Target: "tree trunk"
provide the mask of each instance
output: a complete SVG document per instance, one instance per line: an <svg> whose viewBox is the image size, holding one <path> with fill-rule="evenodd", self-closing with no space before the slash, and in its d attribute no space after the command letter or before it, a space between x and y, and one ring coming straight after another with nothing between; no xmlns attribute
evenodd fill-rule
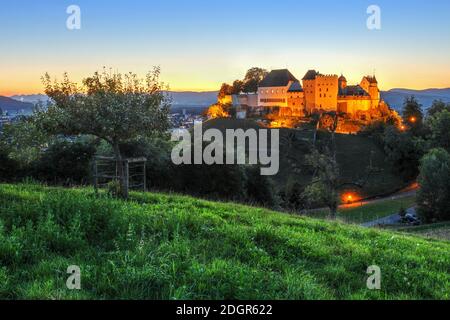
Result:
<svg viewBox="0 0 450 320"><path fill-rule="evenodd" d="M337 216L337 205L334 204L329 207L330 213L330 217L332 220L336 220Z"/></svg>
<svg viewBox="0 0 450 320"><path fill-rule="evenodd" d="M113 148L116 160L120 187L120 196L124 198L128 197L127 196L128 190L125 190L126 183L125 180L125 174L124 170L123 161L120 150L119 144L117 143L113 143Z"/></svg>
<svg viewBox="0 0 450 320"><path fill-rule="evenodd" d="M316 124L313 137L313 144L314 148L316 146L317 134L318 131L320 127L320 118L321 120L320 116Z"/></svg>

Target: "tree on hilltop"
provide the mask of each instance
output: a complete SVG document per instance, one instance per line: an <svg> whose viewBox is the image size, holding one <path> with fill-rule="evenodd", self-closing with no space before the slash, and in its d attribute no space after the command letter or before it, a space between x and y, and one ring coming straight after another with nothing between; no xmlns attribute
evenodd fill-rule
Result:
<svg viewBox="0 0 450 320"><path fill-rule="evenodd" d="M149 136L155 133L166 131L169 127L168 117L170 105L170 100L163 90L163 84L159 81L160 69L155 68L147 74L145 81L131 72L124 75L119 73L111 74L105 70L101 73L96 72L90 77L84 79L81 87L70 81L67 73L61 82L52 82L50 77L47 73L42 79L45 86L45 92L52 102L46 110L37 111L38 122L43 129L51 134L74 135L86 134L95 136L109 143L112 148L117 162L122 163L122 153L120 148L121 144L143 136ZM119 164L119 182L123 189L125 177L123 167Z"/></svg>
<svg viewBox="0 0 450 320"><path fill-rule="evenodd" d="M243 86L242 91L247 92L245 93L252 92L257 92L259 83L266 77L268 73L267 70L261 68L255 67L248 70L243 81Z"/></svg>

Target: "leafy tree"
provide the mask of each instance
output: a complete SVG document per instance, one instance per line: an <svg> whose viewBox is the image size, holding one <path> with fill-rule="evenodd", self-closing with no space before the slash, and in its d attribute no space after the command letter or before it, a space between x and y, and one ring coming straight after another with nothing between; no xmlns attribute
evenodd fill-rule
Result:
<svg viewBox="0 0 450 320"><path fill-rule="evenodd" d="M51 139L47 134L40 129L36 117L23 117L17 121L5 126L0 134L0 147L11 159L16 161L23 166L27 166L34 161L39 158Z"/></svg>
<svg viewBox="0 0 450 320"><path fill-rule="evenodd" d="M158 132L163 132L169 128L168 113L169 115L170 100L163 91L163 85L159 80L160 68L154 68L147 76L145 80L140 79L134 74L111 74L104 70L102 74L95 71L94 75L83 80L82 87L70 81L66 73L62 82L52 82L48 73L42 78L45 86L45 93L50 97L52 101L47 110L39 110L38 115L41 127L46 131L53 134L73 135L86 134L95 136L109 143L113 149L115 157L120 163L123 159L120 144L135 139L141 136L148 136ZM119 165L120 186L124 186L124 175L123 166ZM127 191L122 189L124 197Z"/></svg>
<svg viewBox="0 0 450 320"><path fill-rule="evenodd" d="M239 80L235 80L233 83L232 88L232 94L238 94L242 92L243 90L243 81Z"/></svg>
<svg viewBox="0 0 450 320"><path fill-rule="evenodd" d="M434 100L432 106L429 108L427 113L429 117L433 116L445 110L450 111L450 104L447 104L447 105L441 100Z"/></svg>
<svg viewBox="0 0 450 320"><path fill-rule="evenodd" d="M319 204L324 204L330 209L330 215L332 219L336 218L339 200L338 188L340 187L339 182L339 170L338 165L334 157L326 154L321 154L314 148L312 153L306 157L306 162L314 169L314 173L312 183L306 187L302 196L311 206Z"/></svg>
<svg viewBox="0 0 450 320"><path fill-rule="evenodd" d="M218 94L218 98L221 99L228 95L234 94L233 93L233 86L229 85L230 84L223 83L220 90Z"/></svg>
<svg viewBox="0 0 450 320"><path fill-rule="evenodd" d="M445 149L450 152L450 112L444 109L444 110L435 114L428 119L428 125L430 129L431 134L430 135L429 144L434 148L440 147Z"/></svg>
<svg viewBox="0 0 450 320"><path fill-rule="evenodd" d="M390 126L386 128L383 139L384 148L388 161L392 163L396 169L396 170L402 177L406 181L414 180L418 174L419 161L423 154L423 152L414 139L413 135L409 132L401 132L395 127Z"/></svg>
<svg viewBox="0 0 450 320"><path fill-rule="evenodd" d="M431 150L421 161L420 170L419 183L421 187L418 192L418 211L424 221L427 222L444 221L450 219L450 154L445 150L440 148Z"/></svg>
<svg viewBox="0 0 450 320"><path fill-rule="evenodd" d="M414 96L406 97L403 105L403 109L402 114L404 123L407 123L414 133L417 133L418 129L420 129L423 123L423 114L422 107L419 103Z"/></svg>
<svg viewBox="0 0 450 320"><path fill-rule="evenodd" d="M230 106L228 105L222 105L218 103L211 105L207 110L206 114L208 118L213 118L211 119L220 118L228 118L230 115L228 111L229 111Z"/></svg>
<svg viewBox="0 0 450 320"><path fill-rule="evenodd" d="M243 81L243 86L242 91L247 92L257 92L259 83L266 77L268 73L267 70L261 68L255 67L248 70Z"/></svg>

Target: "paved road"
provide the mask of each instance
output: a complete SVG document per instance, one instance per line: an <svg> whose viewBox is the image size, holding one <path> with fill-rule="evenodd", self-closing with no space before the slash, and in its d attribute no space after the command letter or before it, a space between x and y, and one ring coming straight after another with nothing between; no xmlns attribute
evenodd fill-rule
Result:
<svg viewBox="0 0 450 320"><path fill-rule="evenodd" d="M361 224L361 226L366 227L373 227L390 225L394 225L401 224L401 217L399 214L395 214L389 216L372 221ZM415 212L415 208L411 208L407 209L407 213L409 213L415 215L416 211Z"/></svg>
<svg viewBox="0 0 450 320"><path fill-rule="evenodd" d="M388 200L393 200L405 198L412 196L414 196L417 192L417 188L411 189L412 188L408 188L390 196L379 198L368 200L364 200L347 204L341 204L338 209L345 209L359 207L380 202L382 202ZM307 214L311 214L317 212L323 211L329 209L327 208L318 208L316 209L311 209L306 211Z"/></svg>

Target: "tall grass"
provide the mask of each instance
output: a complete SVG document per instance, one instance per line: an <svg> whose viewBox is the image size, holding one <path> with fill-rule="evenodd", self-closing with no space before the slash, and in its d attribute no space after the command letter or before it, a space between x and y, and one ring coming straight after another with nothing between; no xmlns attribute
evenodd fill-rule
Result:
<svg viewBox="0 0 450 320"><path fill-rule="evenodd" d="M23 184L19 185L0 185L0 298L9 299L288 299L449 299L450 244L398 234L291 216L262 209L233 204L209 202L175 195L145 194L132 194L132 201L125 202L103 195L96 197L91 189L69 189L49 188L38 185ZM373 291L366 288L366 267L376 264L382 269L382 291ZM69 265L80 265L82 290L73 291L66 289L66 270Z"/></svg>

